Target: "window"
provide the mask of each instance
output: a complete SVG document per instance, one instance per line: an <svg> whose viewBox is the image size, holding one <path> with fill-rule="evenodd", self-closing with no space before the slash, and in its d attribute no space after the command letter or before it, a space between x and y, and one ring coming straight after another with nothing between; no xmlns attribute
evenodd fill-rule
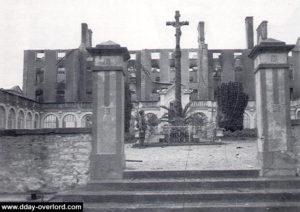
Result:
<svg viewBox="0 0 300 212"><path fill-rule="evenodd" d="M44 128L57 128L58 126L58 120L56 116L52 114L48 115L44 118Z"/></svg>
<svg viewBox="0 0 300 212"><path fill-rule="evenodd" d="M300 111L298 111L297 114L297 119L300 119Z"/></svg>
<svg viewBox="0 0 300 212"><path fill-rule="evenodd" d="M189 82L194 82L194 79L191 75L189 78Z"/></svg>
<svg viewBox="0 0 300 212"><path fill-rule="evenodd" d="M151 68L151 71L154 72L160 72L160 69L158 68Z"/></svg>
<svg viewBox="0 0 300 212"><path fill-rule="evenodd" d="M66 75L65 68L63 67L59 67L57 70L57 83L65 83L66 81Z"/></svg>
<svg viewBox="0 0 300 212"><path fill-rule="evenodd" d="M66 55L66 53L64 52L57 52L57 59L61 59L65 57Z"/></svg>
<svg viewBox="0 0 300 212"><path fill-rule="evenodd" d="M130 60L136 60L136 54L135 53L131 53L130 56Z"/></svg>
<svg viewBox="0 0 300 212"><path fill-rule="evenodd" d="M35 100L39 102L43 102L43 90L41 89L37 89L35 93Z"/></svg>
<svg viewBox="0 0 300 212"><path fill-rule="evenodd" d="M23 111L20 111L18 117L18 121L17 126L18 124L18 129L24 129L25 127L25 121L24 123L25 119L25 116Z"/></svg>
<svg viewBox="0 0 300 212"><path fill-rule="evenodd" d="M156 81L160 81L160 77L156 77L155 80Z"/></svg>
<svg viewBox="0 0 300 212"><path fill-rule="evenodd" d="M212 56L213 54L213 59L218 59L221 55L221 53L213 53Z"/></svg>
<svg viewBox="0 0 300 212"><path fill-rule="evenodd" d="M198 56L197 52L189 52L189 59L197 59L198 57Z"/></svg>
<svg viewBox="0 0 300 212"><path fill-rule="evenodd" d="M16 127L16 114L14 110L12 109L9 110L8 119L8 129L15 129Z"/></svg>
<svg viewBox="0 0 300 212"><path fill-rule="evenodd" d="M289 57L292 57L292 51L289 51L288 54Z"/></svg>
<svg viewBox="0 0 300 212"><path fill-rule="evenodd" d="M243 125L244 129L249 129L250 127L250 118L248 114L244 113Z"/></svg>
<svg viewBox="0 0 300 212"><path fill-rule="evenodd" d="M40 124L39 116L36 114L35 113L34 120L34 129L35 129L39 128Z"/></svg>
<svg viewBox="0 0 300 212"><path fill-rule="evenodd" d="M291 65L290 66L290 67L289 71L290 69L289 75L291 80L294 80L294 67Z"/></svg>
<svg viewBox="0 0 300 212"><path fill-rule="evenodd" d="M36 60L43 60L45 57L45 53L43 52L37 52L36 55Z"/></svg>
<svg viewBox="0 0 300 212"><path fill-rule="evenodd" d="M293 88L290 88L290 100L293 100L294 99L293 95L294 96L293 92Z"/></svg>
<svg viewBox="0 0 300 212"><path fill-rule="evenodd" d="M190 67L189 70L191 72L196 72L198 69L198 67L196 66L192 67Z"/></svg>
<svg viewBox="0 0 300 212"><path fill-rule="evenodd" d="M160 59L160 53L158 52L153 52L155 53L151 53L151 59L153 60Z"/></svg>
<svg viewBox="0 0 300 212"><path fill-rule="evenodd" d="M242 52L234 52L234 58L236 58L242 56Z"/></svg>
<svg viewBox="0 0 300 212"><path fill-rule="evenodd" d="M1 106L0 107L0 129L4 129L6 128L5 124L6 126L6 117L5 108Z"/></svg>
<svg viewBox="0 0 300 212"><path fill-rule="evenodd" d="M36 84L40 84L40 83L44 82L44 70L40 68L37 68L36 71Z"/></svg>
<svg viewBox="0 0 300 212"><path fill-rule="evenodd" d="M71 128L76 127L76 119L74 115L70 114L65 116L64 115L63 122L63 128Z"/></svg>
<svg viewBox="0 0 300 212"><path fill-rule="evenodd" d="M58 103L64 103L65 101L65 91L63 90L57 90L56 95L57 98L56 99Z"/></svg>
<svg viewBox="0 0 300 212"><path fill-rule="evenodd" d="M26 120L26 128L28 129L32 129L32 117L31 113L27 113Z"/></svg>
<svg viewBox="0 0 300 212"><path fill-rule="evenodd" d="M174 52L169 52L169 59L174 59Z"/></svg>
<svg viewBox="0 0 300 212"><path fill-rule="evenodd" d="M82 118L81 123L81 127L85 127L90 128L92 127L92 115L86 115Z"/></svg>

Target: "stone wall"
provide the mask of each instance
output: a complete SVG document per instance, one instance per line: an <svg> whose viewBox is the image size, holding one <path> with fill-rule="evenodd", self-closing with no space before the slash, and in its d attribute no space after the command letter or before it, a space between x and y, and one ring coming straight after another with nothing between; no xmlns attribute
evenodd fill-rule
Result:
<svg viewBox="0 0 300 212"><path fill-rule="evenodd" d="M89 159L91 151L91 129L82 128L72 129L56 129L22 130L10 130L0 131L0 193L13 193L28 192L31 190L38 190L46 192L55 192L70 189L78 185L82 185L86 184L89 176Z"/></svg>
<svg viewBox="0 0 300 212"><path fill-rule="evenodd" d="M298 120L292 120L292 136L294 140L292 149L293 149L296 159L297 169L297 173L299 177L300 175L300 119L296 119Z"/></svg>

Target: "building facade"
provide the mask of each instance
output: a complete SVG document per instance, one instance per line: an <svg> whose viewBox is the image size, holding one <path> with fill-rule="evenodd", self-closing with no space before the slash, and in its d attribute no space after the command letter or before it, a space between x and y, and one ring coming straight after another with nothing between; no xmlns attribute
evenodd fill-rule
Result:
<svg viewBox="0 0 300 212"><path fill-rule="evenodd" d="M87 127L91 126L92 105L92 76L91 72L92 58L85 49L92 46L92 32L84 22L81 26L81 43L79 47L74 49L38 50L24 50L23 93L6 90L2 89L0 93L0 115L1 119L0 128L44 128L67 127ZM254 45L253 17L245 17L247 47L243 49L209 49L204 37L204 22L198 22L198 39L197 48L191 49L182 49L181 65L183 106L192 101L190 113L202 113L211 121L215 120L216 114L216 90L222 83L233 82L241 82L245 91L249 96L249 102L244 115L244 128L255 128L256 119L255 104L255 90L253 66L253 62L248 56ZM175 63L173 55L173 49L145 49L130 51L130 59L127 64L128 72L127 81L131 92L132 100L135 104L135 109L144 109L146 113L151 113L159 118L166 112L159 106L163 105L168 106L174 99L174 89ZM290 66L290 94L292 102L291 113L291 118L300 118L300 38L288 58ZM261 39L267 39L267 22L263 21L257 29L257 37Z"/></svg>

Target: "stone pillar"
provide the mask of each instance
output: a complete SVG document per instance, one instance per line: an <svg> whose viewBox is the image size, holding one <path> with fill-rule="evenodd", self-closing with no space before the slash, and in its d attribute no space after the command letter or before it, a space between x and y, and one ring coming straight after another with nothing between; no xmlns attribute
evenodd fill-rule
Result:
<svg viewBox="0 0 300 212"><path fill-rule="evenodd" d="M93 56L94 60L92 69L93 71L93 117L92 140L91 171L91 180L116 179L121 179L122 177L125 166L124 143L124 97L125 63L129 58L129 54L127 48L123 47L113 42L109 41L96 46L96 48L87 48L88 52Z"/></svg>
<svg viewBox="0 0 300 212"><path fill-rule="evenodd" d="M253 48L249 56L254 60L256 95L257 127L258 129L258 156L261 167L261 176L295 176L296 172L291 146L291 130L290 109L289 86L289 66L287 62L288 53L293 47L293 45L287 45L283 42L270 38L266 38Z"/></svg>

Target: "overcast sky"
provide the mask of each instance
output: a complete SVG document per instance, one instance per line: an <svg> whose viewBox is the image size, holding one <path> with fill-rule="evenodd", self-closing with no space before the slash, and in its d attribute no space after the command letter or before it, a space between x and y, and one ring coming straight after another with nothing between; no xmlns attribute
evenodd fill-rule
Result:
<svg viewBox="0 0 300 212"><path fill-rule="evenodd" d="M244 20L246 16L253 16L255 29L261 21L268 20L269 36L294 45L300 33L300 0L0 0L0 88L9 88L15 85L22 86L23 50L30 49L58 49L77 48L80 44L80 24L85 22L93 32L93 45L109 40L114 41L133 50L156 48L174 48L175 39L173 27L166 26L165 22L174 20L175 10L180 10L181 20L190 22L190 26L184 26L182 30L181 48L197 48L197 26L199 21L205 21L206 41L210 49L235 48L245 48L246 44Z"/></svg>

